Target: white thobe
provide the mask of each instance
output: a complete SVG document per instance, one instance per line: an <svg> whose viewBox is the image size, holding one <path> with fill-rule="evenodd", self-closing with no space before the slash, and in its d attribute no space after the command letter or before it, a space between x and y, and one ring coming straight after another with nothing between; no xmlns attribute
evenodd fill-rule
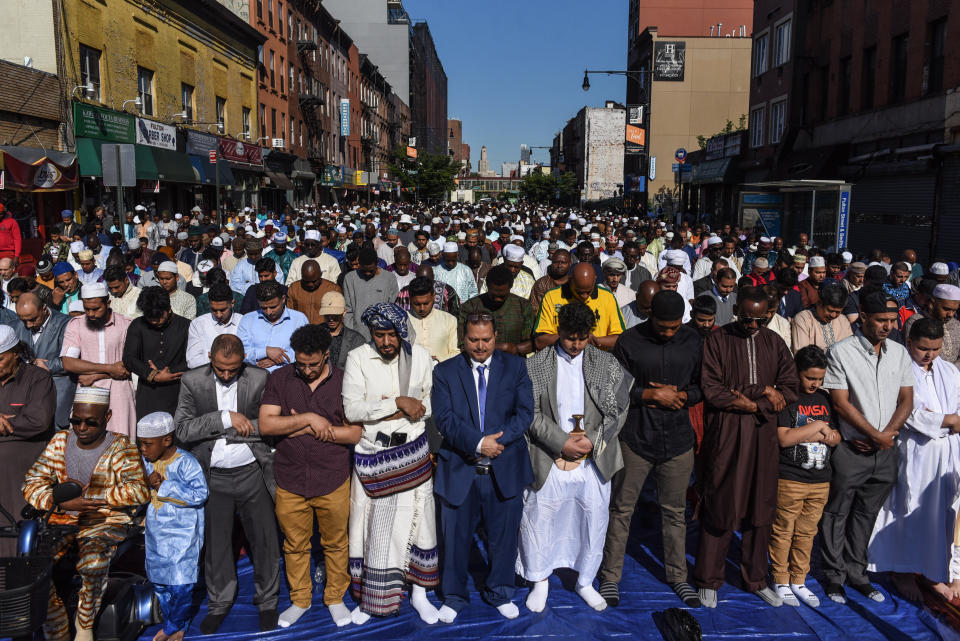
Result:
<svg viewBox="0 0 960 641"><path fill-rule="evenodd" d="M914 390L914 408L899 435L899 478L877 518L868 550L869 570L920 573L934 582L949 582L949 565L954 532L955 514L953 503L960 488L960 436L941 426L946 415L960 413L960 374L955 366L937 357L928 371L912 362L915 383Z"/></svg>
<svg viewBox="0 0 960 641"><path fill-rule="evenodd" d="M611 483L603 480L590 458L571 470L565 471L554 465L540 490L524 489L516 572L528 580L536 582L546 579L556 568L571 568L579 573L578 586L591 585L601 564L608 521ZM559 427L569 434L576 425L572 415L584 413L585 387L583 372L583 353L572 359L559 347L557 353L556 393Z"/></svg>

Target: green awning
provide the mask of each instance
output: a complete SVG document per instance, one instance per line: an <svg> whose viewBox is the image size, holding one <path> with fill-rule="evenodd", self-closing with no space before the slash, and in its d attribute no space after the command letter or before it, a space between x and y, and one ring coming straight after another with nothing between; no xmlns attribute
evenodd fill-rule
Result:
<svg viewBox="0 0 960 641"><path fill-rule="evenodd" d="M113 144L102 140L87 138L77 138L76 143L81 176L102 176L102 163L101 148L103 144ZM152 152L154 148L141 145L134 145L134 154L136 166L136 178L140 180L159 180L157 165Z"/></svg>
<svg viewBox="0 0 960 641"><path fill-rule="evenodd" d="M158 148L150 148L157 168L158 179L162 181L197 184L200 180L199 174L194 168L186 154L170 150Z"/></svg>

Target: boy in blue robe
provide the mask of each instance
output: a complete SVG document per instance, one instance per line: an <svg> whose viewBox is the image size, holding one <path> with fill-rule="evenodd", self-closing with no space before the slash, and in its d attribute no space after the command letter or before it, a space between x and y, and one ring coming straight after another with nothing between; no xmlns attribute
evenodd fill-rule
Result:
<svg viewBox="0 0 960 641"><path fill-rule="evenodd" d="M163 620L163 627L155 635L153 641L180 641L188 625L192 591L197 579L199 555L203 539L204 516L203 505L209 493L201 465L191 454L180 449L173 444L174 420L167 412L154 412L142 418L137 424L137 442L142 456L151 492L151 501L147 512L145 526L146 569L148 578L154 585Z"/></svg>

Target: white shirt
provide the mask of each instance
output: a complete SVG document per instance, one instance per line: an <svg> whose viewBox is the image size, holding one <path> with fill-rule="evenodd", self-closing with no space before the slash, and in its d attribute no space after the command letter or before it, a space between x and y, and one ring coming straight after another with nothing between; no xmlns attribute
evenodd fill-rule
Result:
<svg viewBox="0 0 960 641"><path fill-rule="evenodd" d="M220 438L216 442L211 453L210 468L237 468L256 461L248 445L243 443L227 444L226 438ZM230 416L230 411L237 411L237 392L238 384L236 379L229 385L223 385L218 378L215 383L218 409L221 413L221 419L224 431L233 426Z"/></svg>
<svg viewBox="0 0 960 641"><path fill-rule="evenodd" d="M48 328L51 316L48 312L47 318L41 326L36 332L32 332L31 336L34 346L35 346L41 337L44 331Z"/></svg>
<svg viewBox="0 0 960 641"><path fill-rule="evenodd" d="M572 359L558 344L557 349L557 386L556 393L558 412L560 419L559 427L569 434L577 424L572 417L577 414L584 415L584 400L585 388L583 374L583 351ZM586 426L581 422L581 426L584 430Z"/></svg>
<svg viewBox="0 0 960 641"><path fill-rule="evenodd" d="M471 368L474 380L477 400L478 418L483 418L480 402L479 377L479 368L481 365L487 367L484 371L484 378L486 389L489 391L492 360L492 353L485 361L479 362L471 358ZM481 457L478 463L484 465L489 465L490 461L489 457ZM482 437L475 450L477 455L481 454ZM485 425L481 421L481 431L485 432Z"/></svg>
<svg viewBox="0 0 960 641"><path fill-rule="evenodd" d="M190 323L186 351L186 360L188 368L192 368L207 364L209 360L209 351L215 338L222 334L236 335L238 326L243 314L234 312L228 322L224 324L219 324L210 312L193 319Z"/></svg>

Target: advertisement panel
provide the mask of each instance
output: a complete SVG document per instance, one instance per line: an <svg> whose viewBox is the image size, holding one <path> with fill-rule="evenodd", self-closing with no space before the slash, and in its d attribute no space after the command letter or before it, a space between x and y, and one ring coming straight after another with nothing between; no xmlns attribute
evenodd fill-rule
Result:
<svg viewBox="0 0 960 641"><path fill-rule="evenodd" d="M640 154L644 151L646 142L645 137L645 129L635 125L627 124L626 127L624 153L630 155Z"/></svg>
<svg viewBox="0 0 960 641"><path fill-rule="evenodd" d="M132 143L136 142L135 123L136 118L132 115L77 102L74 106L74 132L77 137L95 138L120 143Z"/></svg>
<svg viewBox="0 0 960 641"><path fill-rule="evenodd" d="M679 82L684 80L685 62L685 41L656 41L654 45L654 81L672 81Z"/></svg>
<svg viewBox="0 0 960 641"><path fill-rule="evenodd" d="M838 251L846 248L848 243L850 212L851 191L848 189L839 192L838 212L837 221L837 230L836 234Z"/></svg>
<svg viewBox="0 0 960 641"><path fill-rule="evenodd" d="M260 165L263 163L262 148L257 145L249 144L245 144L240 141L221 137L219 140L219 150L223 158L229 161Z"/></svg>

